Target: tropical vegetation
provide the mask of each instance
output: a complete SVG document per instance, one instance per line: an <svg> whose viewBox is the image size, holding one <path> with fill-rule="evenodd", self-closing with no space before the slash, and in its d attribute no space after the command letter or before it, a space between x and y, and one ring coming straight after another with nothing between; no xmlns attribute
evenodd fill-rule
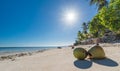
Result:
<svg viewBox="0 0 120 71"><path fill-rule="evenodd" d="M105 33L106 29L111 31L116 34L116 36L120 38L120 0L110 0L109 5L107 0L91 0L90 3L91 4L96 4L98 7L98 12L89 23L83 23L83 29L82 33L81 31L78 31L77 40L77 42L81 42L81 41L86 39L91 38L103 37Z"/></svg>

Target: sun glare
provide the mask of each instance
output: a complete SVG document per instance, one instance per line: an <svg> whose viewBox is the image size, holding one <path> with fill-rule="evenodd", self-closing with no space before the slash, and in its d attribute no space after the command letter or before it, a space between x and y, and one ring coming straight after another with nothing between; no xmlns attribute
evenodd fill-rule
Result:
<svg viewBox="0 0 120 71"><path fill-rule="evenodd" d="M65 14L65 18L66 22L70 22L68 23L73 22L76 20L76 14L73 12L69 12Z"/></svg>
<svg viewBox="0 0 120 71"><path fill-rule="evenodd" d="M62 17L62 21L66 24L68 25L72 25L76 23L78 20L78 12L76 10L72 9L66 9L68 10L64 10Z"/></svg>

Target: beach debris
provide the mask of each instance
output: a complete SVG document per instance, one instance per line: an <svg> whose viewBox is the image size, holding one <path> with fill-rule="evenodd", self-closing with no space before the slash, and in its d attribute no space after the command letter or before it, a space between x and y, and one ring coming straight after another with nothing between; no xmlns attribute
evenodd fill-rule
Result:
<svg viewBox="0 0 120 71"><path fill-rule="evenodd" d="M14 61L16 57L27 56L27 53L21 53L19 54L15 54L11 55L3 56L0 57L0 61L9 60Z"/></svg>
<svg viewBox="0 0 120 71"><path fill-rule="evenodd" d="M34 51L36 52L31 52L19 53L8 55L0 56L0 61L8 60L15 61L17 57L30 56L34 54L46 51L48 49L43 49L45 50Z"/></svg>
<svg viewBox="0 0 120 71"><path fill-rule="evenodd" d="M84 60L87 56L87 51L83 48L75 48L73 52L74 57L78 59L79 60Z"/></svg>
<svg viewBox="0 0 120 71"><path fill-rule="evenodd" d="M71 45L72 49L76 48L73 46L72 46Z"/></svg>
<svg viewBox="0 0 120 71"><path fill-rule="evenodd" d="M21 53L19 54L15 54L19 57L24 56L27 56L27 53Z"/></svg>
<svg viewBox="0 0 120 71"><path fill-rule="evenodd" d="M15 61L14 57L13 59L12 57L11 61Z"/></svg>
<svg viewBox="0 0 120 71"><path fill-rule="evenodd" d="M62 49L62 47L57 47L58 49Z"/></svg>
<svg viewBox="0 0 120 71"><path fill-rule="evenodd" d="M33 54L30 52L28 52L27 55L31 56Z"/></svg>
<svg viewBox="0 0 120 71"><path fill-rule="evenodd" d="M100 47L98 43L97 45L93 46L89 51L88 49L88 54L90 59L101 59L105 58L105 53L102 47L101 46Z"/></svg>
<svg viewBox="0 0 120 71"><path fill-rule="evenodd" d="M11 60L15 59L15 56L13 55L10 55L6 56L2 56L0 57L0 61L7 60L11 59Z"/></svg>
<svg viewBox="0 0 120 71"><path fill-rule="evenodd" d="M40 50L35 53L38 53L43 52L47 50L48 49L42 49L44 50Z"/></svg>

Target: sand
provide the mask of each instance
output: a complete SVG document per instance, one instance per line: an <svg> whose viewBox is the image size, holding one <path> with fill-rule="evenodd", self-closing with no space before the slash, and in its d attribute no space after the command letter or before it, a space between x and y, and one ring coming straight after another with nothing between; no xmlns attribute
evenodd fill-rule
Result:
<svg viewBox="0 0 120 71"><path fill-rule="evenodd" d="M73 49L70 48L72 47L68 47L60 49L56 49L48 50L43 52L37 53L33 55L29 56L17 57L14 61L8 60L0 61L0 71L120 71L120 46L117 44L101 44L101 45L105 51L106 55L107 58L103 60L88 60L90 59L82 60L76 60L76 58L74 58L73 53ZM78 47L83 47L87 50L89 50L90 49L92 45L86 45L88 46L83 45L85 46L80 46Z"/></svg>

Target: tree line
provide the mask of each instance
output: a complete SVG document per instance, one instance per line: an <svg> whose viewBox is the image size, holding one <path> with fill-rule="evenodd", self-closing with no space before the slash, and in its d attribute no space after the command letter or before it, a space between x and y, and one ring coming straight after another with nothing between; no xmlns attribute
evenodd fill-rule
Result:
<svg viewBox="0 0 120 71"><path fill-rule="evenodd" d="M115 33L117 37L120 37L120 0L110 0L110 2L109 2L106 0L90 0L90 5L91 5L95 4L98 8L98 13L88 22L84 22L82 25L82 29L83 29L82 31L78 31L77 36L76 42L74 43L78 44L82 41L87 39L90 38L94 38L103 37L106 31L107 30L108 30Z"/></svg>

